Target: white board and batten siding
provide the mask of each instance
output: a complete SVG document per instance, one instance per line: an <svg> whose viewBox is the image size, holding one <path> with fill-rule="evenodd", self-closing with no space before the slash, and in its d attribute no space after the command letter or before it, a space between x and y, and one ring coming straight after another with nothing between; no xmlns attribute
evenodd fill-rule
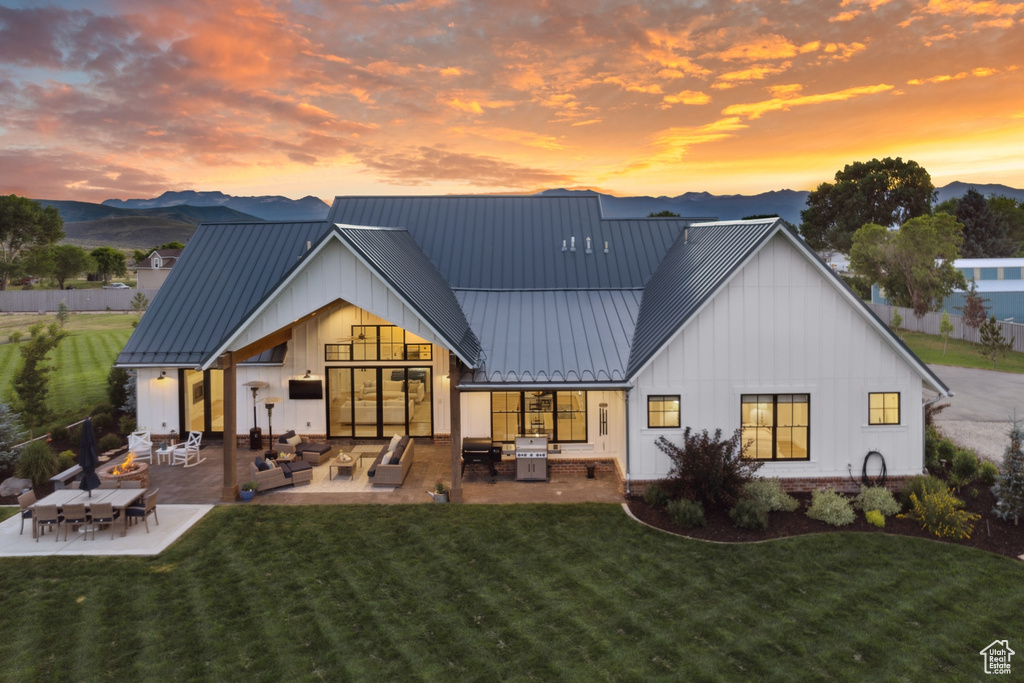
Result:
<svg viewBox="0 0 1024 683"><path fill-rule="evenodd" d="M810 460L767 462L759 471L759 476L807 478L847 476L849 462L857 478L868 451L882 452L890 476L920 474L923 449L922 378L848 300L839 286L821 272L783 236L777 234L676 334L637 377L630 398L630 468L631 479L643 480L661 479L669 472L670 460L653 444L660 435L680 444L683 428L721 430L727 438L740 426L742 394L808 394L810 398ZM681 395L681 429L647 429L647 396L654 394ZM901 424L893 426L868 426L868 394L872 392L900 392Z"/></svg>
<svg viewBox="0 0 1024 683"><path fill-rule="evenodd" d="M173 430L177 431L179 426L179 391L178 372L176 368L159 368L143 367L137 369L136 387L137 391L137 424L139 429L145 429L157 434L166 434ZM158 379L163 369L167 374L162 380Z"/></svg>

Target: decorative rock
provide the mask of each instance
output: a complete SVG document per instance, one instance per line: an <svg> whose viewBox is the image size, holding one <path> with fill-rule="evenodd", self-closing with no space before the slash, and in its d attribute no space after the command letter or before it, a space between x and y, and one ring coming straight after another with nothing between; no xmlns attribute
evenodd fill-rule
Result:
<svg viewBox="0 0 1024 683"><path fill-rule="evenodd" d="M17 496L21 494L23 490L32 488L32 481L29 479L12 477L3 481L0 485L0 497L8 497Z"/></svg>

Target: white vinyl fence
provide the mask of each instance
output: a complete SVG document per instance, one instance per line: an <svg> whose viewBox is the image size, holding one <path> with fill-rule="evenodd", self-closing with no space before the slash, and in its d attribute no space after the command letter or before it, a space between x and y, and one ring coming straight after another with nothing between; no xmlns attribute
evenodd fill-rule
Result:
<svg viewBox="0 0 1024 683"><path fill-rule="evenodd" d="M65 301L72 312L120 311L132 311L131 302L138 291L142 291L151 303L159 290L155 289L136 290L132 289L84 289L80 290L16 290L0 291L0 312L33 313L56 311L60 302Z"/></svg>
<svg viewBox="0 0 1024 683"><path fill-rule="evenodd" d="M942 312L930 312L921 318L915 317L913 310L909 308L865 302L886 325L891 321L894 310L899 312L902 319L901 329L935 335L940 334L939 328L942 317ZM1004 338L1008 340L1012 337L1014 340L1012 350L1024 353L1024 323L997 322ZM970 328L963 324L961 316L949 315L954 330L949 337L953 339L961 339L980 344L980 337L978 330Z"/></svg>

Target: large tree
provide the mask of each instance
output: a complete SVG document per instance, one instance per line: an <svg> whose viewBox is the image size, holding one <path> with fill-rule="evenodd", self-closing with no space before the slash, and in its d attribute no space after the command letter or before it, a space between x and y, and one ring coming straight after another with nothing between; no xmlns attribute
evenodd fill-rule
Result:
<svg viewBox="0 0 1024 683"><path fill-rule="evenodd" d="M34 250L41 249L56 243L64 238L63 223L58 211L52 207L45 207L30 199L12 194L0 197L0 290L5 290L11 278L21 275L24 271L26 257Z"/></svg>
<svg viewBox="0 0 1024 683"><path fill-rule="evenodd" d="M937 214L933 216L920 216L907 221L896 232L875 223L865 225L854 234L850 254L851 268L879 284L893 304L912 308L916 317L921 317L930 310L937 310L944 298L956 288L963 289L967 286L963 275L953 264L962 243L962 226L949 214Z"/></svg>
<svg viewBox="0 0 1024 683"><path fill-rule="evenodd" d="M801 212L802 223L800 231L810 246L817 250L830 249L849 254L854 233L865 224L872 223L888 227L898 226L915 217L930 214L935 191L929 173L914 161L904 161L898 157L849 164L835 174L835 183L823 183L808 196L806 209Z"/></svg>
<svg viewBox="0 0 1024 683"><path fill-rule="evenodd" d="M961 252L963 258L994 258L1011 256L1017 251L1016 246L1008 235L1008 222L1003 214L992 210L988 199L971 187L963 196L956 200L953 214L963 225L964 240Z"/></svg>
<svg viewBox="0 0 1024 683"><path fill-rule="evenodd" d="M92 250L89 255L95 263L96 273L102 276L104 283L109 282L114 275L123 276L127 274L126 257L124 253L116 249L109 247L99 247Z"/></svg>
<svg viewBox="0 0 1024 683"><path fill-rule="evenodd" d="M66 280L78 277L95 268L94 262L83 248L75 245L62 244L53 247L51 251L52 265L51 274L57 282L60 289L64 288Z"/></svg>
<svg viewBox="0 0 1024 683"><path fill-rule="evenodd" d="M1024 202L1005 196L989 196L988 201L989 207L992 212L1002 217L1007 226L1007 235L1015 247L1014 255L1020 255L1024 249Z"/></svg>

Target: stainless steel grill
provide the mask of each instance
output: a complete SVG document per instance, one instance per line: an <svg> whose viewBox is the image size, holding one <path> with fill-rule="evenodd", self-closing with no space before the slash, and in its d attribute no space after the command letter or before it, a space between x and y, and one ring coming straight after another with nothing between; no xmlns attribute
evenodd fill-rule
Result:
<svg viewBox="0 0 1024 683"><path fill-rule="evenodd" d="M548 450L548 436L522 436L515 439L516 467L516 477L518 481L531 480L548 480L547 466Z"/></svg>

